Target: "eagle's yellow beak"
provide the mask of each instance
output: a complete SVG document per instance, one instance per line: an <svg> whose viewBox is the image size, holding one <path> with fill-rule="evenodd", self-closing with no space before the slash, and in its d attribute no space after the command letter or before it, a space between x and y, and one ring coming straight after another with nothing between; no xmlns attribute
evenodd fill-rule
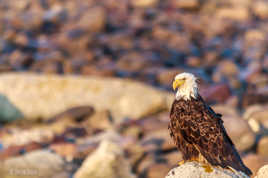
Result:
<svg viewBox="0 0 268 178"><path fill-rule="evenodd" d="M180 86L183 84L184 84L185 80L180 79L176 79L175 81L174 79L173 86L173 90L175 90Z"/></svg>

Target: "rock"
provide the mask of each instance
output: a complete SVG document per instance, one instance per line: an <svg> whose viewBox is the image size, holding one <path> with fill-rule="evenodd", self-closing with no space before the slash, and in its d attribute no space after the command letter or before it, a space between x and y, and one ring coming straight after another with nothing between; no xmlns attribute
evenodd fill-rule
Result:
<svg viewBox="0 0 268 178"><path fill-rule="evenodd" d="M57 143L55 144L51 144L49 148L59 155L66 159L68 161L72 161L75 156L75 155L77 152L77 148L75 144L71 143Z"/></svg>
<svg viewBox="0 0 268 178"><path fill-rule="evenodd" d="M156 150L168 150L172 148L174 148L174 144L172 139L171 138L168 130L167 129L167 124L169 123L166 123L166 127L162 128L146 134L142 140L142 144L143 144L145 148L148 148L145 150L151 150L151 148L154 148Z"/></svg>
<svg viewBox="0 0 268 178"><path fill-rule="evenodd" d="M171 152L170 152L166 154L163 156L167 161L168 164L172 166L177 166L179 162L179 161L183 160L182 155L182 153L176 150Z"/></svg>
<svg viewBox="0 0 268 178"><path fill-rule="evenodd" d="M131 170L129 162L124 158L124 154L122 149L116 144L112 142L108 141L103 141L96 151L89 156L83 163L82 165L74 175L74 178L101 178L99 177L106 178L135 178L136 176L131 173Z"/></svg>
<svg viewBox="0 0 268 178"><path fill-rule="evenodd" d="M231 138L235 145L238 150L241 151L245 150L249 148L254 144L255 140L255 134L254 134L246 120L242 119L238 113L235 108L232 107L227 105L216 105L211 108L217 113L218 113L222 114L222 118L224 122L224 126L226 129L228 134Z"/></svg>
<svg viewBox="0 0 268 178"><path fill-rule="evenodd" d="M159 0L131 0L131 4L135 7L146 8L153 7L157 4Z"/></svg>
<svg viewBox="0 0 268 178"><path fill-rule="evenodd" d="M249 178L248 176L241 172L233 172L229 170L225 169L215 168L214 167L212 172L206 172L202 165L196 162L188 162L184 164L171 170L170 171L166 177L167 178L198 178L202 177L207 178L216 178L214 177L221 178Z"/></svg>
<svg viewBox="0 0 268 178"><path fill-rule="evenodd" d="M49 9L51 10L46 11L43 16L44 21L55 22L53 23L58 23L62 22L66 20L65 17L66 16L65 13L65 9L61 6L57 4L53 6Z"/></svg>
<svg viewBox="0 0 268 178"><path fill-rule="evenodd" d="M175 7L176 7L184 9L196 9L198 8L200 4L199 5L199 0L177 0L173 1L174 8Z"/></svg>
<svg viewBox="0 0 268 178"><path fill-rule="evenodd" d="M158 178L162 177L161 178L165 177L165 176L168 172L170 168L169 165L165 164L158 163L158 164L155 163L151 165L146 169L146 172L147 178L153 178L160 177Z"/></svg>
<svg viewBox="0 0 268 178"><path fill-rule="evenodd" d="M257 147L257 151L259 155L267 156L268 158L268 136L263 136L265 137L261 138L259 142Z"/></svg>
<svg viewBox="0 0 268 178"><path fill-rule="evenodd" d="M0 122L9 122L19 119L23 118L23 115L18 108L14 105L12 104L14 103L10 102L6 96L0 94Z"/></svg>
<svg viewBox="0 0 268 178"><path fill-rule="evenodd" d="M267 1L261 0L259 1L257 1L252 4L253 6L253 8L252 8L255 15L262 19L267 19L268 17L268 5Z"/></svg>
<svg viewBox="0 0 268 178"><path fill-rule="evenodd" d="M86 120L82 122L82 123L88 131L89 134L93 129L103 130L112 129L113 125L113 122L109 119L111 119L108 111L100 111L95 113Z"/></svg>
<svg viewBox="0 0 268 178"><path fill-rule="evenodd" d="M25 118L32 120L39 119L47 119L59 113L75 106L92 106L97 110L107 110L111 111L111 116L117 121L125 117L137 119L144 116L149 115L167 108L167 100L170 95L166 92L163 92L141 83L123 79L113 78L86 77L72 76L44 75L25 73L10 73L0 75L0 93L6 95L9 100L21 111Z"/></svg>
<svg viewBox="0 0 268 178"><path fill-rule="evenodd" d="M239 151L243 151L249 149L254 144L255 140L255 135L246 121L240 117L236 117L224 116L222 118L224 122L224 126L226 129L229 136L230 136L236 147Z"/></svg>
<svg viewBox="0 0 268 178"><path fill-rule="evenodd" d="M255 154L250 154L246 155L243 159L244 162L249 168L253 173L253 177L252 175L253 178L255 174L256 176L257 171L263 166L267 164L268 164L268 157L262 156Z"/></svg>
<svg viewBox="0 0 268 178"><path fill-rule="evenodd" d="M248 107L247 107L245 112L243 116L249 123L254 131L256 131L256 132L260 130L260 125L265 126L263 127L268 128L268 121L267 117L268 113L268 105L253 105Z"/></svg>
<svg viewBox="0 0 268 178"><path fill-rule="evenodd" d="M209 86L205 88L202 88L200 91L201 94L207 102L219 102L221 103L225 101L230 97L231 93L229 86L226 84L214 84L216 85Z"/></svg>
<svg viewBox="0 0 268 178"><path fill-rule="evenodd" d="M49 127L40 127L24 129L14 128L10 127L12 128L9 128L9 133L3 134L1 138L2 143L3 143L5 148L8 148L9 146L16 145L23 145L28 144L32 142L38 142L36 143L45 142L53 139L55 134Z"/></svg>
<svg viewBox="0 0 268 178"><path fill-rule="evenodd" d="M89 31L90 32L100 32L104 27L106 23L106 19L107 17L105 9L101 7L94 7L89 9L88 9L86 13L84 13L77 23L77 26L83 29L85 29Z"/></svg>
<svg viewBox="0 0 268 178"><path fill-rule="evenodd" d="M216 104L218 105L213 105L212 108L215 112L223 115L224 116L234 117L238 117L239 115L236 109L236 108L228 106L230 105L222 104Z"/></svg>
<svg viewBox="0 0 268 178"><path fill-rule="evenodd" d="M191 56L187 58L187 64L192 67L199 67L201 64L202 63L200 58L195 56Z"/></svg>
<svg viewBox="0 0 268 178"><path fill-rule="evenodd" d="M215 74L213 74L213 80L217 82L220 82L222 78L221 79L222 75L223 75L223 76L228 78L232 77L236 77L239 71L238 67L233 61L229 60L224 60L220 62L218 66L217 70Z"/></svg>
<svg viewBox="0 0 268 178"><path fill-rule="evenodd" d="M127 54L118 59L116 66L117 64L118 69L125 71L132 72L139 71L148 66L149 61L147 60L141 55L137 53L127 53Z"/></svg>
<svg viewBox="0 0 268 178"><path fill-rule="evenodd" d="M181 69L173 68L175 69L161 69L158 73L157 71L156 77L157 81L162 85L164 85L170 88L172 87L171 84L172 86L172 81L173 81L175 76L179 73L181 73L184 71Z"/></svg>
<svg viewBox="0 0 268 178"><path fill-rule="evenodd" d="M0 177L7 178L13 178L26 177L37 178L41 177L52 178L67 178L71 175L64 169L64 163L63 159L59 156L46 150L37 150L39 151L34 151L21 156L10 158L4 161L0 162L1 166L0 171L0 173L2 168L3 175L2 173Z"/></svg>
<svg viewBox="0 0 268 178"><path fill-rule="evenodd" d="M247 30L245 34L245 38L246 42L252 42L254 40L265 40L266 36L265 38L266 35L263 31L255 29L249 29L251 30Z"/></svg>
<svg viewBox="0 0 268 178"><path fill-rule="evenodd" d="M268 172L268 165L264 165L266 166L261 167L258 172L256 177L254 178L267 178Z"/></svg>
<svg viewBox="0 0 268 178"><path fill-rule="evenodd" d="M217 9L217 14L215 15L219 18L228 19L239 21L245 21L249 19L250 15L247 8L243 7L234 7L232 8L221 8Z"/></svg>

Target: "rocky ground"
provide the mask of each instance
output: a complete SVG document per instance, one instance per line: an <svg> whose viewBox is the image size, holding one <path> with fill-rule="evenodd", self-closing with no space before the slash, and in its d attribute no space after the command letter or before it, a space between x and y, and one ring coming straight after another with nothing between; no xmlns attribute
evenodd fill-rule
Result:
<svg viewBox="0 0 268 178"><path fill-rule="evenodd" d="M117 177L160 178L165 176L171 168L176 167L181 155L174 146L168 134L169 109L173 98L170 85L175 74L185 71L194 73L202 79L200 90L207 102L211 103L217 112L222 113L225 126L241 154L245 163L256 174L259 168L268 163L268 59L267 50L268 2L264 0L165 0L107 0L97 1L91 0L81 1L43 0L34 1L26 0L0 1L0 98L0 175L5 178L28 177L64 178L72 176L76 178L92 177ZM22 71L40 73L40 75L21 73Z"/></svg>

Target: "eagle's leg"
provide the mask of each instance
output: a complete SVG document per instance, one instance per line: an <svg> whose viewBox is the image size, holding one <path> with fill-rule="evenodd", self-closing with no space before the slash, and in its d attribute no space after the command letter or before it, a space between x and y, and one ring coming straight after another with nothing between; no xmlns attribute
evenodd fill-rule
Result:
<svg viewBox="0 0 268 178"><path fill-rule="evenodd" d="M178 165L180 166L184 164L185 162L185 160L181 160L183 161L179 161Z"/></svg>
<svg viewBox="0 0 268 178"><path fill-rule="evenodd" d="M205 170L205 172L209 172L207 173L213 172L213 168L203 156L204 155L200 154L199 153L198 162L202 164L202 166Z"/></svg>
<svg viewBox="0 0 268 178"><path fill-rule="evenodd" d="M180 166L184 164L185 163L191 161L189 162L194 161L198 162L199 160L199 158L197 157L193 157L188 160L183 160L179 161L178 165Z"/></svg>

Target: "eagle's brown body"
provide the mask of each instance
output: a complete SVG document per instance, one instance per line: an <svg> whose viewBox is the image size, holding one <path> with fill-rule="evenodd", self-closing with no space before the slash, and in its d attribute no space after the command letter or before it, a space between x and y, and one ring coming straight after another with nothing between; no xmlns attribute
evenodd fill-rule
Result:
<svg viewBox="0 0 268 178"><path fill-rule="evenodd" d="M220 114L216 114L203 100L200 95L196 98L192 98L188 100L180 99L173 102L172 108L170 114L170 122L169 126L170 134L174 141L177 147L182 153L184 161L195 160L201 162L208 163L213 166L219 166L223 168L231 167L238 171L241 171L249 175L253 174L251 172L243 163L231 140L227 134L222 121Z"/></svg>

